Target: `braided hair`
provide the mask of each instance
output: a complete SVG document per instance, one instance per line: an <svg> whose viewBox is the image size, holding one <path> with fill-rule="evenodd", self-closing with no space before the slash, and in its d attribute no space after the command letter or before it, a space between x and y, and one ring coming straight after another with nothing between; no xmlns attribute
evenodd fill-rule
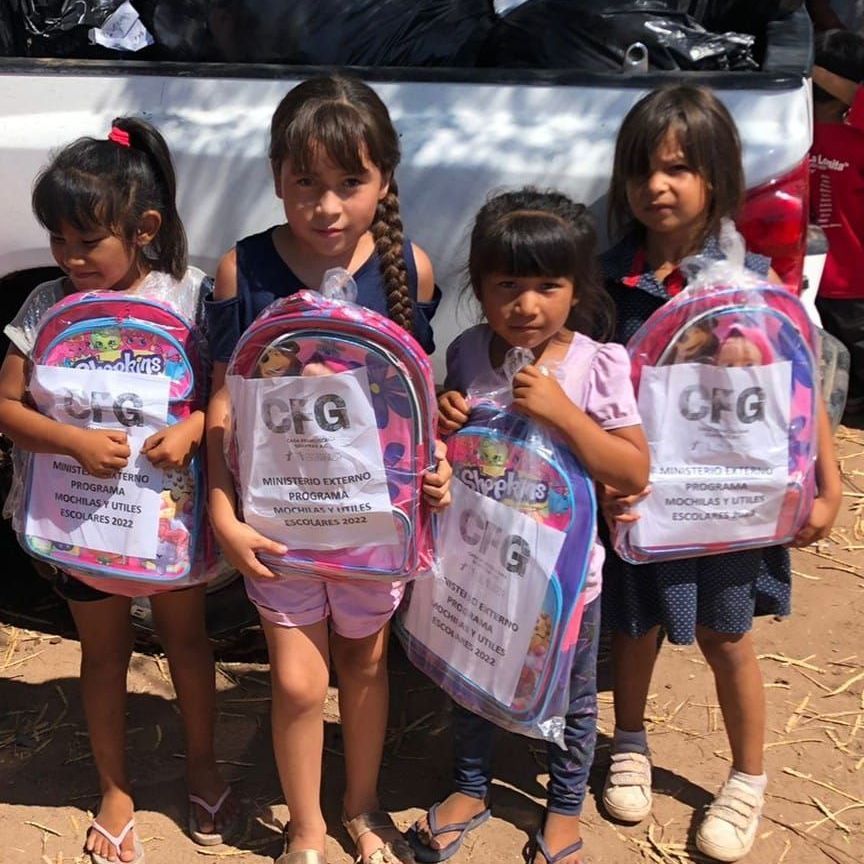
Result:
<svg viewBox="0 0 864 864"><path fill-rule="evenodd" d="M371 87L355 78L334 75L311 78L294 87L280 102L272 118L269 155L274 172L278 171L283 161L289 158L295 171L302 173L309 170L317 152L322 149L332 161L348 172L360 172L363 167L364 156L377 167L389 185L388 193L379 203L370 229L379 260L390 318L410 333L413 321L413 305L408 286L408 274L404 256L404 239L394 172L400 160L399 140L385 105Z"/></svg>

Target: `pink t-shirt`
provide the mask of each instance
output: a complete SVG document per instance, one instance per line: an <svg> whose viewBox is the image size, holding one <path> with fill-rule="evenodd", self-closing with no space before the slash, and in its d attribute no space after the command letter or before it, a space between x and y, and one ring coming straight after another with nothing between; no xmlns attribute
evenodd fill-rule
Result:
<svg viewBox="0 0 864 864"><path fill-rule="evenodd" d="M630 359L623 345L612 343L599 343L580 333L575 334L564 358L554 372L567 396L606 431L641 424L630 376ZM502 374L492 367L490 357L492 330L484 323L471 328L460 335L450 346L447 353L447 374L445 389L467 393L471 390L501 386L505 380ZM589 563L585 589L586 605L600 594L605 549L596 536Z"/></svg>

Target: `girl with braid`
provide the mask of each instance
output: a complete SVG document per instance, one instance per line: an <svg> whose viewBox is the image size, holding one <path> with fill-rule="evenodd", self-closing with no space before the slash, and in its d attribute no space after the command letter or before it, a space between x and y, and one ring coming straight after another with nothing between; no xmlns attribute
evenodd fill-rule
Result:
<svg viewBox="0 0 864 864"><path fill-rule="evenodd" d="M326 270L338 266L351 272L358 287L357 302L386 315L410 331L428 352L434 350L430 321L440 298L426 254L403 237L394 172L400 158L398 139L385 106L371 88L356 79L320 76L301 83L286 95L272 117L270 155L276 195L283 201L286 222L240 241L220 262L208 317L214 361L213 392L207 419L210 471L210 516L226 558L245 575L248 594L258 608L269 649L272 684L272 726L275 757L290 816L285 851L276 864L324 864L326 826L320 806L324 706L331 657L337 671L346 767L343 821L363 864L406 864L415 860L388 814L379 812L377 786L388 708L386 654L389 622L402 597L401 583L336 583L298 576L279 580L255 555L261 552L284 554L284 547L262 536L238 518L232 480L223 456L223 439L229 423L224 379L226 364L242 332L267 305L306 286L319 286ZM424 476L424 495L432 507L446 503L449 474L444 445L438 444L439 469Z"/></svg>

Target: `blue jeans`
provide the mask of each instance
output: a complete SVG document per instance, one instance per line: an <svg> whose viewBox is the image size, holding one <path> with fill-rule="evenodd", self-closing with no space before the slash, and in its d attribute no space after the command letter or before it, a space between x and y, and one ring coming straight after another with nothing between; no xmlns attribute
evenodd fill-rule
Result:
<svg viewBox="0 0 864 864"><path fill-rule="evenodd" d="M598 598L586 606L576 647L570 682L570 704L565 720L564 738L566 750L551 742L547 746L550 779L547 790L547 811L564 815L578 815L581 811L594 752L597 732L597 698L596 671L600 624L600 602ZM496 725L454 703L454 778L456 791L475 798L487 799L492 777L491 765Z"/></svg>

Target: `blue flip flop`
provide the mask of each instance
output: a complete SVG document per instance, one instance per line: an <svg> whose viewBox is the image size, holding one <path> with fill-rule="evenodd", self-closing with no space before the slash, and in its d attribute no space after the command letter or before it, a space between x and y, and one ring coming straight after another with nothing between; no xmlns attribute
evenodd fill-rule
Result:
<svg viewBox="0 0 864 864"><path fill-rule="evenodd" d="M542 854L547 864L558 864L569 856L583 849L584 841L581 839L559 851L553 856L546 843L541 830L537 831L533 839L525 846L524 857L527 864L533 864L534 859L538 851Z"/></svg>
<svg viewBox="0 0 864 864"><path fill-rule="evenodd" d="M459 832L459 837L441 849L433 849L422 840L417 829L417 823L407 832L407 838L412 848L416 859L424 864L438 864L451 858L461 847L468 833L481 825L491 817L491 811L488 807L483 811L466 822L451 823L443 826L438 826L437 815L437 810L440 805L436 803L428 810L427 817L430 835L434 838L446 833Z"/></svg>

